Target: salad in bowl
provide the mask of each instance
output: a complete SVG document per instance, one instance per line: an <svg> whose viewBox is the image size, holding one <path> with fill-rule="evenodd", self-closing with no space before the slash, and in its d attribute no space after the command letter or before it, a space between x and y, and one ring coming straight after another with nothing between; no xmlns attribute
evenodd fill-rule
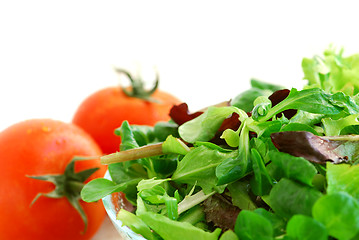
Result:
<svg viewBox="0 0 359 240"><path fill-rule="evenodd" d="M114 132L121 137L120 151L101 157L102 163L109 165L106 177L93 180L84 187L81 194L83 200L89 202L104 199L105 206L116 227L122 232L127 231L128 239L163 239L167 240L200 239L226 240L249 239L359 239L359 193L357 189L359 182L359 126L359 55L344 57L343 52L330 49L321 56L302 59L304 78L307 82L301 90L286 88L252 79L250 88L229 101L195 112L190 112L186 103L173 106L170 112L171 121L157 123L154 127L131 125L126 121ZM120 192L124 204L116 209L114 199Z"/></svg>

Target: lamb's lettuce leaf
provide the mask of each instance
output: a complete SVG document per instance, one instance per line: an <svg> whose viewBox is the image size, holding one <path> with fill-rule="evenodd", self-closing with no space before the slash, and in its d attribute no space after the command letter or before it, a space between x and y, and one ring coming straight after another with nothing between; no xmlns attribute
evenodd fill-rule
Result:
<svg viewBox="0 0 359 240"><path fill-rule="evenodd" d="M153 233L150 228L141 218L134 214L123 209L122 209L118 212L117 217L117 219L121 221L123 225L127 226L134 232L141 235L147 239L150 240L155 240L160 239L160 237Z"/></svg>
<svg viewBox="0 0 359 240"><path fill-rule="evenodd" d="M283 176L289 179L295 180L312 187L312 182L314 177L317 173L317 170L314 165L307 160L301 157L296 157L286 153L275 151L270 151L269 156L272 162L283 172Z"/></svg>
<svg viewBox="0 0 359 240"><path fill-rule="evenodd" d="M287 226L286 227L287 237L288 235L291 239L306 240L326 240L328 239L328 235L326 227L323 224L312 218L304 215L294 215L288 222Z"/></svg>
<svg viewBox="0 0 359 240"><path fill-rule="evenodd" d="M267 240L272 240L273 238L273 228L271 223L268 219L261 215L251 211L246 210L242 210L239 214L236 222L235 229L234 229L239 238L245 240L254 240L258 239Z"/></svg>
<svg viewBox="0 0 359 240"><path fill-rule="evenodd" d="M131 180L131 183L127 182L120 184L115 184L114 182L107 179L102 178L98 178L91 181L83 187L82 191L81 192L81 197L84 201L89 202L94 202L99 200L115 192L119 192L123 191L130 185L135 184L135 185L139 182L138 179L135 179Z"/></svg>
<svg viewBox="0 0 359 240"><path fill-rule="evenodd" d="M312 212L314 219L320 222L325 226L328 231L329 235L334 237L338 239L352 239L359 231L359 204L357 200L348 194L344 192L337 192L322 196L318 201L314 204Z"/></svg>
<svg viewBox="0 0 359 240"><path fill-rule="evenodd" d="M222 230L218 228L212 232L208 232L194 226L189 223L185 222L181 222L175 221L170 219L165 216L151 212L145 212L140 215L141 220L147 224L154 231L165 240L181 240L186 239L209 240L217 240Z"/></svg>
<svg viewBox="0 0 359 240"><path fill-rule="evenodd" d="M203 145L198 147L193 149L185 155L183 159L179 162L176 170L172 176L172 180L180 183L184 183L192 185L197 185L201 187L205 193L209 193L213 191L213 189L218 189L217 184L217 178L215 172L217 167L220 163L226 159L237 156L236 152L225 153L217 150L211 149Z"/></svg>
<svg viewBox="0 0 359 240"><path fill-rule="evenodd" d="M273 188L270 193L270 205L276 214L285 218L288 219L297 214L300 214L310 216L312 215L312 208L314 204L322 195L322 193L312 187L290 180L286 178L282 178Z"/></svg>
<svg viewBox="0 0 359 240"><path fill-rule="evenodd" d="M222 161L216 168L215 173L218 180L218 185L226 184L237 180L242 178L249 172L251 167L250 150L249 130L246 125L247 119L242 124L240 130L240 134L238 137L238 145L236 144L238 148L238 154L230 156ZM234 142L233 141L234 136L230 136L223 134L224 138L227 142L230 141L226 138L228 137L231 139L230 142Z"/></svg>

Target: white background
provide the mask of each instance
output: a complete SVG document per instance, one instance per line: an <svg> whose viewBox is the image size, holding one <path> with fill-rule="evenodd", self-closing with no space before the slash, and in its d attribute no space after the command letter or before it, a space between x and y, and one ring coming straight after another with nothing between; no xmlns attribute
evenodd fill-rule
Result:
<svg viewBox="0 0 359 240"><path fill-rule="evenodd" d="M89 1L35 1L0 0L0 131L16 122L32 118L51 118L69 122L78 106L84 98L98 89L119 84L121 79L113 70L114 66L125 68L137 74L141 70L145 81L152 81L151 69L157 68L161 79L160 88L171 93L190 105L192 110L233 98L237 94L249 87L249 79L253 77L266 81L279 83L287 87L301 87L305 82L302 78L301 61L303 57L311 57L315 54L321 54L330 44L345 48L345 54L359 53L359 25L358 8L353 1L168 1L113 1L109 0Z"/></svg>
<svg viewBox="0 0 359 240"><path fill-rule="evenodd" d="M304 84L301 63L302 58L320 54L331 44L345 48L345 54L359 53L359 20L358 7L354 1L252 1L116 1L106 0L90 1L63 0L59 1L15 0L0 0L0 131L17 122L33 118L50 118L70 122L79 104L90 94L104 87L118 85L121 80L113 70L114 66L125 68L137 74L141 71L144 80L151 82L153 78L151 69L157 68L161 79L160 88L171 93L190 105L191 110L197 110L205 106L230 99L249 87L249 80L253 77L285 86L301 88ZM117 235L110 224L105 224L95 239L116 239Z"/></svg>

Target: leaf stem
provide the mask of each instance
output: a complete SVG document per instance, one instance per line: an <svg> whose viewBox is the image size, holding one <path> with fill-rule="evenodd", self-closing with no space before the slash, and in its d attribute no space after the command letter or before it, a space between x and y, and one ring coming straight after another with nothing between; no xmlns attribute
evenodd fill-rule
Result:
<svg viewBox="0 0 359 240"><path fill-rule="evenodd" d="M148 145L141 147L113 153L108 155L102 156L100 159L102 164L109 164L135 160L148 157L163 155L162 144L163 143L158 143L154 144Z"/></svg>
<svg viewBox="0 0 359 240"><path fill-rule="evenodd" d="M215 191L212 192L206 195L207 194L204 194L203 190L202 190L197 193L193 195L189 196L186 196L178 205L178 214L180 214L189 209L193 207L202 202L215 193Z"/></svg>

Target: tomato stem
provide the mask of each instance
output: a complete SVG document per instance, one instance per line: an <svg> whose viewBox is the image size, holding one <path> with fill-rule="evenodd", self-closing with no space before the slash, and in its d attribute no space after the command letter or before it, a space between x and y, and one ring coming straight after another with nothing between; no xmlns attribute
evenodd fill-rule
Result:
<svg viewBox="0 0 359 240"><path fill-rule="evenodd" d="M75 162L78 161L83 160L98 159L98 157L74 157L69 163L66 167L63 174L52 174L33 176L27 176L27 177L39 180L51 182L55 185L55 189L48 193L38 193L32 201L30 207L37 201L39 197L43 196L51 198L59 198L66 197L67 199L77 212L78 212L84 223L84 229L83 233L85 233L87 229L88 222L86 214L81 206L79 201L81 198L80 194L82 189L85 186L84 181L90 177L93 173L100 168L92 168L80 171L81 172L75 172Z"/></svg>
<svg viewBox="0 0 359 240"><path fill-rule="evenodd" d="M81 191L85 184L82 182L72 180L68 180L70 181L67 181L67 185L71 190L73 192L77 193L81 192Z"/></svg>
<svg viewBox="0 0 359 240"><path fill-rule="evenodd" d="M101 157L100 159L102 164L108 164L122 162L134 160L142 158L163 155L162 147L162 143L158 143L154 144L148 145L133 149L131 149L124 151L117 152L107 155Z"/></svg>
<svg viewBox="0 0 359 240"><path fill-rule="evenodd" d="M159 102L159 101L151 97L152 95L157 89L159 85L159 76L157 72L156 74L156 78L154 86L149 90L146 90L144 84L143 80L140 78L135 78L127 71L123 69L117 68L115 68L116 72L120 74L124 74L130 81L131 85L131 89L129 90L124 87L122 87L123 92L128 96L142 99L153 102Z"/></svg>

